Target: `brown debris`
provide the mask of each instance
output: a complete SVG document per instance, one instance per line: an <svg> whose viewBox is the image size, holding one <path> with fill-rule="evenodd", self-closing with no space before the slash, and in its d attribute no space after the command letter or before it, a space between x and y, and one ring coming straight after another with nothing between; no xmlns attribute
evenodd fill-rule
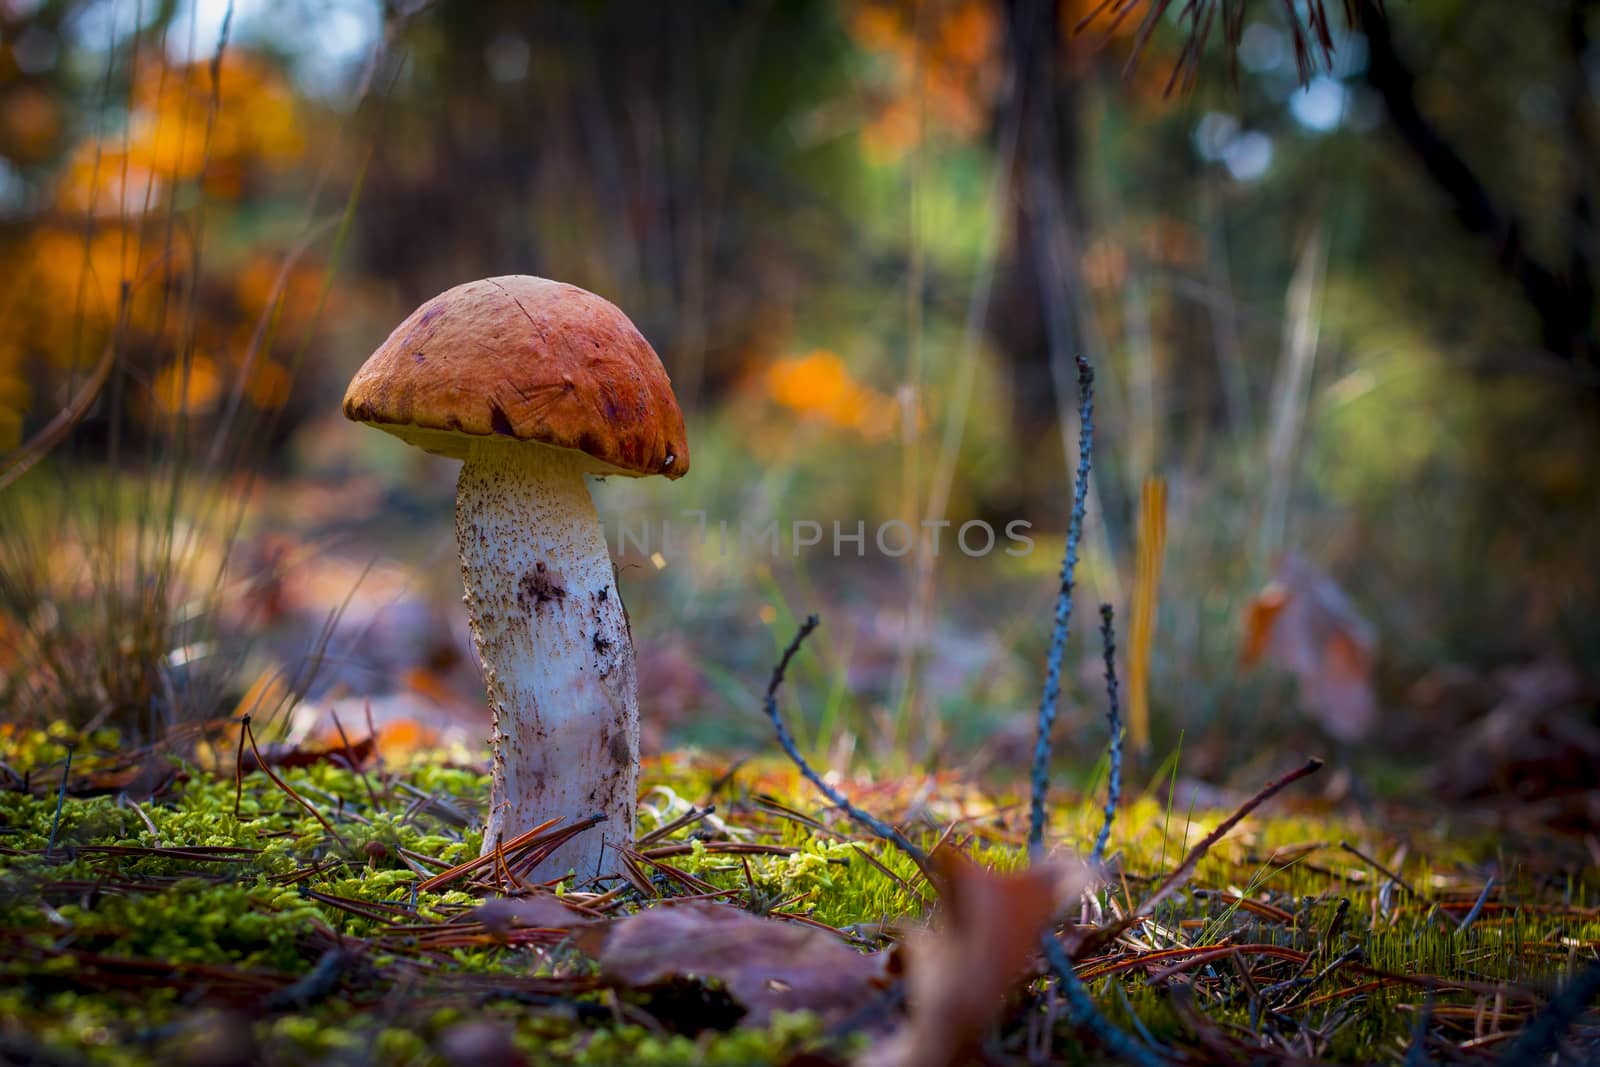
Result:
<svg viewBox="0 0 1600 1067"><path fill-rule="evenodd" d="M943 848L932 856L943 906L939 929L914 936L906 947L908 1016L896 1031L857 1061L860 1067L938 1067L970 1062L979 1044L1000 1017L1007 997L1035 960L1039 940L1063 899L1080 893L1089 880L1084 870L1064 876L1059 867L1039 866L1014 874L998 874L979 866L953 850Z"/></svg>
<svg viewBox="0 0 1600 1067"><path fill-rule="evenodd" d="M861 954L838 938L816 927L762 918L732 906L709 901L656 906L614 923L602 933L591 928L579 939L580 946L598 957L603 978L616 987L639 990L687 977L721 983L730 997L747 1010L742 1025L763 1026L775 1012L812 1011L825 1021L842 1020L888 983L888 953Z"/></svg>

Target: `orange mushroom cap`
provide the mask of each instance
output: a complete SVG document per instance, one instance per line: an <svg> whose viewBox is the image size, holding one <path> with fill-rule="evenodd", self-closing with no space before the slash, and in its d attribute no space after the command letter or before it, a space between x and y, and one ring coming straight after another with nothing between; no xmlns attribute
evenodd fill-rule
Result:
<svg viewBox="0 0 1600 1067"><path fill-rule="evenodd" d="M609 301L576 286L525 275L510 275L466 283L438 295L415 310L368 359L349 385L342 407L347 418L376 426L428 451L465 459L473 438L496 436L582 452L598 462L596 472L677 478L689 470L689 454L682 415L660 358L624 313Z"/></svg>

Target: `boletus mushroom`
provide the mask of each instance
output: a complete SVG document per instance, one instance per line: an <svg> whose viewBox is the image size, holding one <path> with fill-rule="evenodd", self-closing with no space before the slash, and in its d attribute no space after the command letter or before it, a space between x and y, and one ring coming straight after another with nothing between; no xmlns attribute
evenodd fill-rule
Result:
<svg viewBox="0 0 1600 1067"><path fill-rule="evenodd" d="M344 414L428 451L462 460L456 500L456 528L469 617L493 715L491 791L483 852L559 815L568 823L601 813L606 821L561 845L537 870L550 878L573 869L581 881L600 872L606 842L632 844L638 761L637 685L630 628L585 475L682 477L690 465L682 415L657 354L628 318L610 302L575 286L529 276L507 276L466 283L430 299L401 323L355 375L344 398Z"/></svg>

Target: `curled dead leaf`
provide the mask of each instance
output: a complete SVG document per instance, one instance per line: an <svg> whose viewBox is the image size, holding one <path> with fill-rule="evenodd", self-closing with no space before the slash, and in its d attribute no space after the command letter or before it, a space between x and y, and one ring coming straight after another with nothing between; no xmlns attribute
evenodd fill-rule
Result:
<svg viewBox="0 0 1600 1067"><path fill-rule="evenodd" d="M1296 552L1286 552L1279 561L1273 581L1251 602L1246 614L1241 660L1246 667L1265 661L1296 676L1302 703L1331 737L1348 743L1365 737L1376 723L1378 710L1373 678L1376 656L1376 632L1332 578Z"/></svg>
<svg viewBox="0 0 1600 1067"><path fill-rule="evenodd" d="M938 1067L967 1062L1003 1010L1006 996L1029 971L1041 939L1062 901L1078 895L1091 881L1087 868L1046 864L1011 874L1000 874L979 866L953 850L942 849L933 856L942 907L940 926L913 937L906 946L907 1018L891 1036L866 1051L857 1062L858 1067Z"/></svg>

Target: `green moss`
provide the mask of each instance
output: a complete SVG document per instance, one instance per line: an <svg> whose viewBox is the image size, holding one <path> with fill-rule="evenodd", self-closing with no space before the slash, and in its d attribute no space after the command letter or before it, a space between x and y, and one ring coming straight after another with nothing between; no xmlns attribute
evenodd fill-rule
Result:
<svg viewBox="0 0 1600 1067"><path fill-rule="evenodd" d="M227 1041L264 1063L346 1062L437 1063L439 1043L460 1023L494 1021L537 1063L745 1064L782 1061L809 1048L842 1048L809 1016L784 1017L767 1026L675 1035L623 1023L647 1004L621 1005L634 995L591 992L595 963L568 946L536 950L477 939L435 947L389 925L448 924L480 901L459 886L417 894L419 876L477 855L481 839L452 813L475 811L487 787L482 775L424 760L379 780L325 763L278 772L321 820L264 775L188 767L168 792L138 803L121 796L67 797L57 813L56 781L70 742L74 781L103 772L117 756L115 738L52 731L0 731L0 760L42 784L32 792L0 792L0 1037L11 1047L99 1064L144 1064L209 1055L207 1042ZM1390 889L1370 865L1335 847L1361 829L1276 802L1269 816L1250 819L1199 862L1194 885L1271 899L1298 917L1295 928L1267 921L1215 896L1179 893L1157 910L1157 924L1194 944L1261 942L1323 951L1323 960L1358 945L1372 967L1478 981L1545 981L1571 965L1573 947L1600 941L1600 915L1581 911L1595 896L1582 882L1551 890L1527 882L1515 895L1530 907L1485 913L1465 935L1444 915ZM780 846L780 854L729 854L702 839L709 824L679 830L668 839L690 849L666 861L754 909L800 914L873 940L880 921L922 922L935 895L909 859L879 842L849 838L764 810L752 797L769 792L801 812L821 807L786 767L773 763L747 768L748 777L719 800L720 838ZM1125 803L1113 835L1114 861L1126 873L1099 897L1102 908L1127 910L1146 890L1139 878L1168 870L1223 817L1220 812L1176 810L1137 795ZM1417 990L1385 986L1360 993L1324 1054L1337 1059L1370 1060L1402 1047L1414 1024ZM913 829L930 848L954 819L956 841L981 862L1006 870L1023 864L1019 797L997 797L981 830L954 805ZM1193 1038L1167 992L1144 984L1149 971L1125 971L1090 983L1111 1016L1179 1044ZM709 792L720 766L671 757L647 768L643 829L675 820ZM1426 857L1406 864L1406 878L1429 892L1470 898L1482 881L1460 877L1465 864L1497 854L1501 841L1428 842ZM1051 838L1067 851L1085 851L1100 823L1097 799L1062 801L1051 814ZM1247 1002L1209 1003L1206 1016L1222 1028L1253 1026ZM1317 946L1345 898L1348 918L1335 944ZM1274 851L1321 841L1324 849L1288 861ZM658 871L654 889L665 897L689 891ZM569 996L527 991L535 979L574 990ZM348 964L327 953L340 944L359 950ZM1063 1022L1057 1050L1076 1047ZM430 796L449 802L452 812L417 802ZM314 981L322 968L334 969L324 989ZM217 856L172 851L221 848Z"/></svg>
<svg viewBox="0 0 1600 1067"><path fill-rule="evenodd" d="M641 1067L747 1067L752 1064L781 1063L815 1042L821 1032L813 1016L798 1013L777 1016L765 1030L708 1031L694 1037L659 1033L635 1026L591 1031L544 1043L536 1039L522 1043L522 1051L545 1062L585 1065L637 1064Z"/></svg>

